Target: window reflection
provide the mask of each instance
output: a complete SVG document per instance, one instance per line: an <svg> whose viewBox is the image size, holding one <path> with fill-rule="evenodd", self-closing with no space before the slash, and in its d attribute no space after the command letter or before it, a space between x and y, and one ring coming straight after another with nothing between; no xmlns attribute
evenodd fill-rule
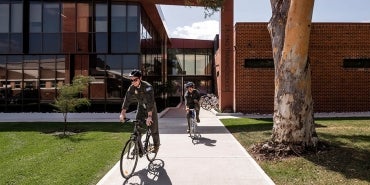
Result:
<svg viewBox="0 0 370 185"><path fill-rule="evenodd" d="M57 83L56 87L58 87L58 86L63 84L65 79L65 75L66 71L65 72L66 64L66 60L64 55L58 55L56 59L56 77Z"/></svg>
<svg viewBox="0 0 370 185"><path fill-rule="evenodd" d="M96 15L95 26L95 31L98 32L107 32L107 25L108 17L107 19L108 14L107 5L105 4L96 4L95 17Z"/></svg>
<svg viewBox="0 0 370 185"><path fill-rule="evenodd" d="M125 51L127 51L127 43L128 43L126 34L124 33L111 33L111 49L112 53L121 53Z"/></svg>
<svg viewBox="0 0 370 185"><path fill-rule="evenodd" d="M0 4L0 25L1 23L0 29L0 33L8 33L10 29L9 28L9 4Z"/></svg>
<svg viewBox="0 0 370 185"><path fill-rule="evenodd" d="M111 17L111 32L125 32L126 30L126 5L116 4L112 4Z"/></svg>
<svg viewBox="0 0 370 185"><path fill-rule="evenodd" d="M130 45L126 46L127 50L127 52L140 52L140 50L139 33L135 33L137 32L133 33L127 33L125 34L127 38L127 43L130 43L128 44Z"/></svg>
<svg viewBox="0 0 370 185"><path fill-rule="evenodd" d="M41 53L42 51L42 34L40 33L30 33L29 38L29 53Z"/></svg>
<svg viewBox="0 0 370 185"><path fill-rule="evenodd" d="M0 33L0 53L5 54L9 53L9 36L6 32L5 34Z"/></svg>
<svg viewBox="0 0 370 185"><path fill-rule="evenodd" d="M107 58L107 66L106 70L107 74L107 98L120 98L122 83L122 71L121 73L122 67L122 63L123 63L121 55L108 55Z"/></svg>
<svg viewBox="0 0 370 185"><path fill-rule="evenodd" d="M160 42L161 37L145 13L140 11L140 5L123 1L107 3L100 1L91 1L87 3L77 2L37 1L7 1L9 5L4 1L0 6L0 54L13 54L0 57L0 87L9 87L9 96L13 104L17 104L22 108L17 111L25 111L32 104L34 108L41 110L41 104L48 104L54 100L59 85L70 82L72 77L80 74L93 76L96 80L90 84L88 93L91 99L100 100L105 103L110 102L120 102L131 82L126 78L132 69L141 69L147 75L152 75L148 79L158 85L162 85L162 53L164 44ZM28 31L24 36L23 29ZM141 45L140 39L145 43ZM2 93L5 97L8 93ZM24 11L28 15L23 15Z"/></svg>
<svg viewBox="0 0 370 185"><path fill-rule="evenodd" d="M108 38L108 34L106 33L96 33L95 36L95 42L94 42L96 46L96 52L105 53L108 51L108 42L107 44Z"/></svg>
<svg viewBox="0 0 370 185"><path fill-rule="evenodd" d="M105 60L106 62L106 57L103 55L91 55L90 58L89 68L89 72L92 77L94 77L94 81L90 83L90 99L105 99L105 71L106 65Z"/></svg>
<svg viewBox="0 0 370 185"><path fill-rule="evenodd" d="M43 58L40 62L40 91L41 99L44 100L54 100L56 93L56 64L54 56L50 56L50 58Z"/></svg>
<svg viewBox="0 0 370 185"><path fill-rule="evenodd" d="M35 33L43 31L42 30L42 7L40 3L31 2L30 6L29 21L29 28L31 33Z"/></svg>
<svg viewBox="0 0 370 185"><path fill-rule="evenodd" d="M59 53L60 51L60 45L61 47L60 38L60 34L43 34L43 52L46 53Z"/></svg>
<svg viewBox="0 0 370 185"><path fill-rule="evenodd" d="M9 52L12 53L22 53L23 49L23 39L22 34L10 34L10 40L9 47L10 45Z"/></svg>
<svg viewBox="0 0 370 185"><path fill-rule="evenodd" d="M130 5L128 6L128 10L127 27L127 31L130 32L137 32L138 30L138 6L136 5Z"/></svg>
<svg viewBox="0 0 370 185"><path fill-rule="evenodd" d="M43 32L48 33L56 33L60 32L60 22L61 12L60 8L59 3L44 3L43 8L43 16L42 14L43 20L42 19L43 25Z"/></svg>
<svg viewBox="0 0 370 185"><path fill-rule="evenodd" d="M11 21L11 32L14 33L20 33L22 32L23 12L23 7L21 3L17 4L11 4L11 9L12 7L11 13L11 17L10 15ZM1 24L2 26L4 25L2 24Z"/></svg>
<svg viewBox="0 0 370 185"><path fill-rule="evenodd" d="M184 59L186 75L193 75L197 74L195 72L195 52L193 50L189 49L188 49L184 51Z"/></svg>
<svg viewBox="0 0 370 185"><path fill-rule="evenodd" d="M89 32L89 29L90 21L92 18L90 11L89 4L87 3L77 3L77 32Z"/></svg>

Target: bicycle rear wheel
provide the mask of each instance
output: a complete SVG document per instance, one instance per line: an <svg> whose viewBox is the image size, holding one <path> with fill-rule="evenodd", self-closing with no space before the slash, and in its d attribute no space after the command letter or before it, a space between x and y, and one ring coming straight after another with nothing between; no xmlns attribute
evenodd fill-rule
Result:
<svg viewBox="0 0 370 185"><path fill-rule="evenodd" d="M154 140L151 133L149 132L147 132L146 139L147 140L146 145L145 147L147 151L146 150L146 155L147 159L151 162L155 160L157 153L158 152L153 152L155 146L154 145Z"/></svg>
<svg viewBox="0 0 370 185"><path fill-rule="evenodd" d="M137 142L132 140L128 140L125 145L121 154L120 163L120 171L122 176L126 179L127 179L132 176L132 175L134 172L137 165L139 153Z"/></svg>

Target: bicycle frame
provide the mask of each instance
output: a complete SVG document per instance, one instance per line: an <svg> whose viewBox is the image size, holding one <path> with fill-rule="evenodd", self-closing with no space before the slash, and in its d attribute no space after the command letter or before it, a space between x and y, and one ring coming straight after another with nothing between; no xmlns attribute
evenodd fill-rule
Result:
<svg viewBox="0 0 370 185"><path fill-rule="evenodd" d="M139 125L146 124L142 122L144 121L133 121L134 125L134 129L132 134L131 135L130 140L137 142L139 149L138 153L140 157L141 157L147 153L148 144L149 140L149 138L151 134L150 126L146 126L146 130L145 135L146 135L145 140L142 140L142 134L140 130L141 129L145 129Z"/></svg>
<svg viewBox="0 0 370 185"><path fill-rule="evenodd" d="M188 115L189 113L190 115L190 130L189 134L192 139L192 142L195 143L197 139L198 140L201 137L200 132L199 134L198 129L196 117L197 116L196 114L196 110L194 109L189 109Z"/></svg>
<svg viewBox="0 0 370 185"><path fill-rule="evenodd" d="M133 131L130 137L126 143L125 143L121 154L120 163L120 171L122 176L127 179L131 177L134 172L136 168L137 163L139 156L140 158L144 155L146 155L146 158L151 162L155 160L157 154L156 152L152 152L154 148L153 137L152 138L150 127L146 127L146 132L145 140L142 140L142 135L141 128L142 130L141 124L145 125L145 121L131 120L127 120L124 122L129 122L134 123L134 126Z"/></svg>

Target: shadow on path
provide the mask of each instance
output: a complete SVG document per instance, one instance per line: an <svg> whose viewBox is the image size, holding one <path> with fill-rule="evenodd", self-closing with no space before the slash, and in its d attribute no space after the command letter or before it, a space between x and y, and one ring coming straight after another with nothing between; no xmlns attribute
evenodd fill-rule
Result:
<svg viewBox="0 0 370 185"><path fill-rule="evenodd" d="M139 171L135 172L133 176L130 178L125 180L123 184L124 185L172 185L172 183L164 167L164 161L160 159L157 159L150 163L149 163L148 167Z"/></svg>

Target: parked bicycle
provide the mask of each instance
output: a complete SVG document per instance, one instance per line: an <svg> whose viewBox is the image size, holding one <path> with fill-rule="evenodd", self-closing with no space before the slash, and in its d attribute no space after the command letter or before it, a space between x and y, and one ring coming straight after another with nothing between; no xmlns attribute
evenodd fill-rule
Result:
<svg viewBox="0 0 370 185"><path fill-rule="evenodd" d="M134 123L134 128L129 140L125 144L122 151L120 161L120 171L122 176L126 179L131 177L135 171L137 165L138 159L145 155L149 162L153 162L155 159L157 154L154 150L154 143L151 131L147 125L146 127L145 121L134 120L130 119L125 119L125 123ZM145 138L146 139L142 140L142 133L145 129ZM142 125L145 125L146 128L143 128Z"/></svg>
<svg viewBox="0 0 370 185"><path fill-rule="evenodd" d="M189 109L190 119L190 129L189 134L191 138L193 143L195 144L201 137L201 135L198 130L198 127L196 117L196 113L195 109Z"/></svg>
<svg viewBox="0 0 370 185"><path fill-rule="evenodd" d="M201 101L201 107L206 110L216 109L217 110L219 109L219 105L217 96L213 94L206 94L208 95L203 95L201 98L200 103Z"/></svg>

